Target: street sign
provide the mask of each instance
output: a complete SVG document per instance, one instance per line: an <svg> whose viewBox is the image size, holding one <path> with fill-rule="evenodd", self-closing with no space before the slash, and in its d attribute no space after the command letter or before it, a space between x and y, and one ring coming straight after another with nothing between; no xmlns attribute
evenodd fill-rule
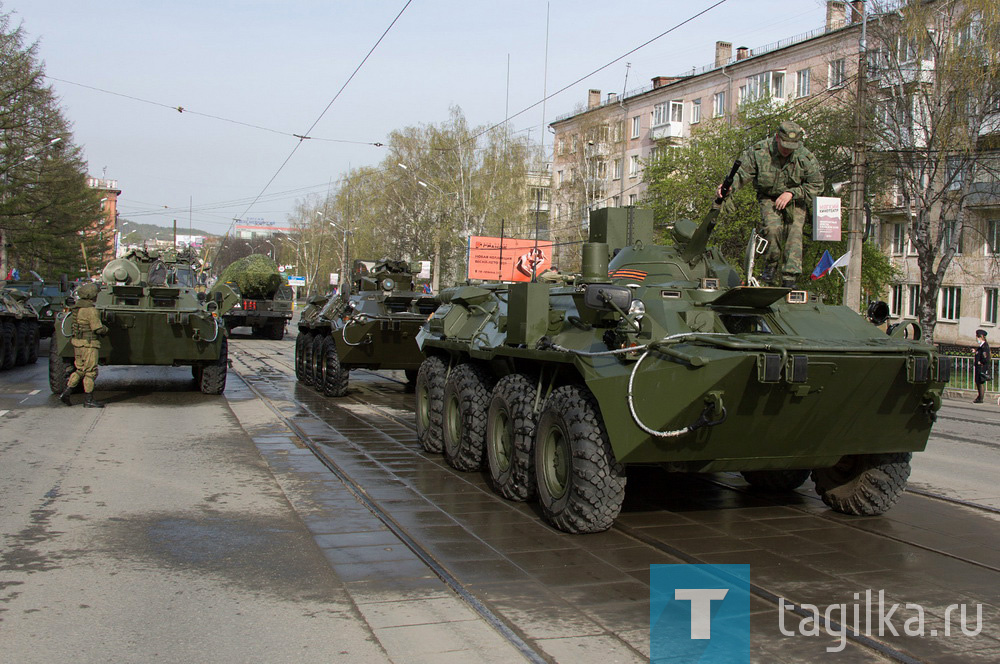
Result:
<svg viewBox="0 0 1000 664"><path fill-rule="evenodd" d="M287 275L288 285L293 286L305 286L305 277L303 276Z"/></svg>
<svg viewBox="0 0 1000 664"><path fill-rule="evenodd" d="M280 274L281 273L285 272L285 270L284 266L279 266L278 270L279 270Z"/></svg>
<svg viewBox="0 0 1000 664"><path fill-rule="evenodd" d="M334 272L336 273L330 273L330 282L329 280L330 285L334 285L334 286L339 284L339 273Z"/></svg>

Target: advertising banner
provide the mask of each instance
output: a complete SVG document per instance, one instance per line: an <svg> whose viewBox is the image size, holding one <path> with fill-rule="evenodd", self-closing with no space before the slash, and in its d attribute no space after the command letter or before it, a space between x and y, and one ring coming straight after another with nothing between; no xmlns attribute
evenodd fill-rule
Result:
<svg viewBox="0 0 1000 664"><path fill-rule="evenodd" d="M537 276L551 267L552 253L552 242L527 239L472 236L469 240L468 255L468 279L499 281L531 281L533 271Z"/></svg>
<svg viewBox="0 0 1000 664"><path fill-rule="evenodd" d="M841 241L841 199L837 197L815 197L813 208L813 241Z"/></svg>

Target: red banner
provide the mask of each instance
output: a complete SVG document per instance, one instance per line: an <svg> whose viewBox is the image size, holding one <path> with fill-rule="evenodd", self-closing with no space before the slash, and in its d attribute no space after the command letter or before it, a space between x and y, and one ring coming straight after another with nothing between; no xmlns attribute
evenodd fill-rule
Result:
<svg viewBox="0 0 1000 664"><path fill-rule="evenodd" d="M552 242L525 239L471 236L469 240L468 263L468 279L496 281L531 281L532 273L539 275L547 269L551 268L552 252Z"/></svg>

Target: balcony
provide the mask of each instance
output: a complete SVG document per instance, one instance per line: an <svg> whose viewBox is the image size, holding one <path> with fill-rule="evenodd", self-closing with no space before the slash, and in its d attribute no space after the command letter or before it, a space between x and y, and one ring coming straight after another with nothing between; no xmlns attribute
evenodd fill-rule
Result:
<svg viewBox="0 0 1000 664"><path fill-rule="evenodd" d="M650 140L660 140L674 138L679 138L683 137L683 122L668 122L661 125L655 126L650 129Z"/></svg>

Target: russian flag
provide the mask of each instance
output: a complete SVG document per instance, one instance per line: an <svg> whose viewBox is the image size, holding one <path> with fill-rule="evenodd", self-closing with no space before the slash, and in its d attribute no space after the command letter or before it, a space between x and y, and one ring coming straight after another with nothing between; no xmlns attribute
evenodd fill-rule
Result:
<svg viewBox="0 0 1000 664"><path fill-rule="evenodd" d="M827 250L825 250L819 262L811 275L811 280L817 280L827 275L834 265L834 260Z"/></svg>

